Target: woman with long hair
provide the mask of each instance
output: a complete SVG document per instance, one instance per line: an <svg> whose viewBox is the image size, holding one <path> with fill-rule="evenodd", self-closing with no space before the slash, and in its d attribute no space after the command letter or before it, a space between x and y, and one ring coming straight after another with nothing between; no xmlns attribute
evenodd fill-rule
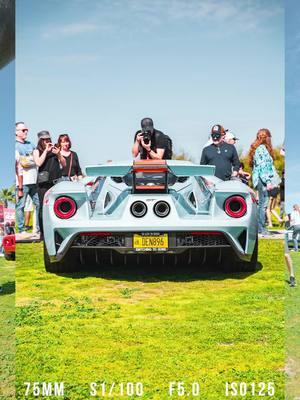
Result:
<svg viewBox="0 0 300 400"><path fill-rule="evenodd" d="M256 140L251 145L249 153L249 163L252 168L252 179L254 188L257 189L259 198L258 203L258 232L263 235L268 235L270 234L265 227L266 217L266 213L269 197L267 192L273 189L272 180L274 173L274 155L271 140L271 134L269 130L264 127L257 132Z"/></svg>
<svg viewBox="0 0 300 400"><path fill-rule="evenodd" d="M59 148L62 155L66 161L66 166L62 168L62 176L74 181L82 178L82 173L77 153L71 150L72 144L70 138L68 134L61 134L58 139L58 143L57 147Z"/></svg>
<svg viewBox="0 0 300 400"><path fill-rule="evenodd" d="M38 138L38 142L37 147L33 152L33 157L35 162L38 167L38 176L37 180L39 200L40 202L39 216L39 221L42 238L43 234L42 215L43 202L45 194L56 182L61 176L61 168L66 167L66 162L60 151L56 146L52 144L50 135L48 131L42 131L37 134Z"/></svg>

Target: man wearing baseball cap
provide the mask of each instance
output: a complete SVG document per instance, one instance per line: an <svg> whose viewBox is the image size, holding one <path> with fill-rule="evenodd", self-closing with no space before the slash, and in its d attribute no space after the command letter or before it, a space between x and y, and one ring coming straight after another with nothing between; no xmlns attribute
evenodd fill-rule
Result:
<svg viewBox="0 0 300 400"><path fill-rule="evenodd" d="M139 155L141 159L172 159L172 142L170 138L162 132L154 128L154 124L152 119L148 117L141 119L141 130L137 131L134 138L134 144L132 148L132 153L133 157L137 157Z"/></svg>
<svg viewBox="0 0 300 400"><path fill-rule="evenodd" d="M229 180L233 176L237 176L239 171L240 163L237 152L235 146L224 141L226 131L222 125L217 124L212 127L211 131L211 135L212 143L208 146L204 148L202 152L200 164L203 165L213 165L216 167L215 176L223 180Z"/></svg>

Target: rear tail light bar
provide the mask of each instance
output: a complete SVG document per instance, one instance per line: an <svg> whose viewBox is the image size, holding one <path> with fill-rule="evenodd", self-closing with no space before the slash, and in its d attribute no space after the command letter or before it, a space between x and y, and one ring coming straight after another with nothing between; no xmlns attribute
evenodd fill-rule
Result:
<svg viewBox="0 0 300 400"><path fill-rule="evenodd" d="M112 233L110 232L82 232L81 231L80 236L88 236L95 237L93 236L102 237L112 236Z"/></svg>
<svg viewBox="0 0 300 400"><path fill-rule="evenodd" d="M133 166L133 172L166 172L168 171L168 167L166 163L166 160L135 160Z"/></svg>

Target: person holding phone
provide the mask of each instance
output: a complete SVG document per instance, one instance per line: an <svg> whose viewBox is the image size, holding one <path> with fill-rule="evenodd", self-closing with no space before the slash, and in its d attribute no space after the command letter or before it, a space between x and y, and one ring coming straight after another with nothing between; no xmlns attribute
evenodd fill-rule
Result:
<svg viewBox="0 0 300 400"><path fill-rule="evenodd" d="M39 219L39 223L42 236L43 235L42 218L42 213L43 201L45 194L56 182L62 176L61 169L66 166L66 162L64 158L61 154L59 149L52 143L50 134L47 130L43 130L37 134L38 138L38 142L37 147L33 152L33 157L35 162L38 167L38 175L37 180L39 200L40 200Z"/></svg>

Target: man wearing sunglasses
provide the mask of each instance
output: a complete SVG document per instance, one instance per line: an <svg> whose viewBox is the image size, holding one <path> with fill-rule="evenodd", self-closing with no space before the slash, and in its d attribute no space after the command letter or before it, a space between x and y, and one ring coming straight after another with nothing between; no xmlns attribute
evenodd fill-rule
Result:
<svg viewBox="0 0 300 400"><path fill-rule="evenodd" d="M200 164L203 165L214 165L216 168L215 175L222 180L229 180L233 177L237 176L240 167L240 163L237 152L234 145L226 143L224 139L226 132L223 126L217 124L212 127L211 132L211 137L212 143L204 148L202 152Z"/></svg>
<svg viewBox="0 0 300 400"><path fill-rule="evenodd" d="M36 215L38 215L40 206L37 188L37 167L33 158L33 151L35 147L31 142L27 140L28 129L24 122L17 122L16 125L16 216L19 233L20 238L26 238L28 235L25 229L24 216L24 210L27 196L30 196L36 208ZM36 232L35 233L39 234L39 226L37 221Z"/></svg>

